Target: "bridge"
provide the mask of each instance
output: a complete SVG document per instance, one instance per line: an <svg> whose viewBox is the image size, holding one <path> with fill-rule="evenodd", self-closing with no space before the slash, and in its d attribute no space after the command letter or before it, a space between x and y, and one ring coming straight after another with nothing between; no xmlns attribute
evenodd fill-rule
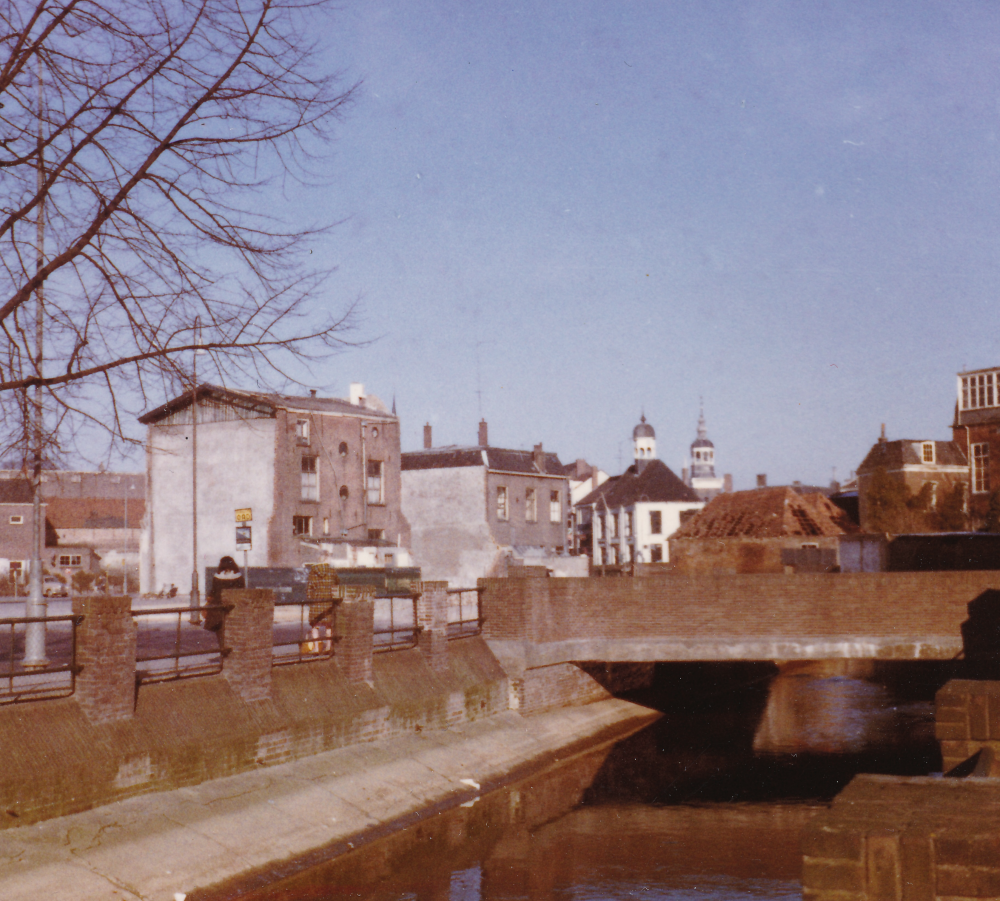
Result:
<svg viewBox="0 0 1000 901"><path fill-rule="evenodd" d="M510 674L570 678L565 666L584 663L617 663L828 660L832 659L949 660L963 650L961 626L968 617L968 604L986 591L1000 587L1000 572L862 573L628 577L546 578L543 570L526 569L523 577L480 580L483 635Z"/></svg>

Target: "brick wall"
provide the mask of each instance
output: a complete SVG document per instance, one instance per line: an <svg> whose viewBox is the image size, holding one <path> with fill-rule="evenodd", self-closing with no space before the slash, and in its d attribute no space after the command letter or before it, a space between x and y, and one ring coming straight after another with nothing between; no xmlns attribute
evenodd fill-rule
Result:
<svg viewBox="0 0 1000 901"><path fill-rule="evenodd" d="M72 604L73 613L85 616L82 622L77 628L77 662L81 669L77 676L74 700L90 723L111 723L131 718L135 701L136 644L136 625L131 616L131 599L127 597L74 597Z"/></svg>
<svg viewBox="0 0 1000 901"><path fill-rule="evenodd" d="M1000 760L1000 681L952 680L939 690L936 697L935 728L937 738L941 747L943 771L947 772L970 757L983 747L990 747Z"/></svg>
<svg viewBox="0 0 1000 901"><path fill-rule="evenodd" d="M336 615L341 634L335 652L337 660L346 677L353 683L372 682L373 654L374 601L370 592L347 589L342 603Z"/></svg>
<svg viewBox="0 0 1000 901"><path fill-rule="evenodd" d="M424 655L431 669L436 673L443 674L448 671L448 639L447 634L448 610L447 581L424 582L422 594L417 599L416 612L418 632L418 646Z"/></svg>
<svg viewBox="0 0 1000 901"><path fill-rule="evenodd" d="M806 901L936 901L944 898L1000 898L1000 780L973 780L864 776L856 777L828 809L810 820L803 835L803 896Z"/></svg>
<svg viewBox="0 0 1000 901"><path fill-rule="evenodd" d="M224 630L225 645L231 650L224 662L223 675L236 693L245 701L255 701L270 698L272 662L272 626L274 619L274 603L273 592L267 589L223 591L223 604L234 606L226 616Z"/></svg>
<svg viewBox="0 0 1000 901"><path fill-rule="evenodd" d="M485 638L500 640L532 640L539 642L595 638L618 639L734 637L789 640L799 636L839 636L880 638L934 636L960 637L960 626L967 616L967 604L982 592L1000 584L1000 572L935 572L931 573L855 573L776 575L666 576L654 578L556 579L537 578L481 580Z"/></svg>

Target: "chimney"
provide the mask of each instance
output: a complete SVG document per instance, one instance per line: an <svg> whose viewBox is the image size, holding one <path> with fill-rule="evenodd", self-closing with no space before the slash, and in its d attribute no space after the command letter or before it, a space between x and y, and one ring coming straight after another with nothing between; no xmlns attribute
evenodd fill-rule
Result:
<svg viewBox="0 0 1000 901"><path fill-rule="evenodd" d="M429 422L424 425L423 440L423 445L426 450L432 448L432 427Z"/></svg>
<svg viewBox="0 0 1000 901"><path fill-rule="evenodd" d="M691 482L689 476L689 471L687 467L682 468L681 480L685 485L690 486Z"/></svg>
<svg viewBox="0 0 1000 901"><path fill-rule="evenodd" d="M350 383L350 403L353 405L364 405L364 388L363 383L355 382Z"/></svg>
<svg viewBox="0 0 1000 901"><path fill-rule="evenodd" d="M546 461L545 454L543 450L543 444L539 443L533 447L533 459L534 465L537 471L544 474L546 470Z"/></svg>
<svg viewBox="0 0 1000 901"><path fill-rule="evenodd" d="M725 474L723 478L723 493L733 493L733 483L731 474Z"/></svg>
<svg viewBox="0 0 1000 901"><path fill-rule="evenodd" d="M488 446L488 429L486 419L481 419L479 426L478 442L480 446L484 447Z"/></svg>
<svg viewBox="0 0 1000 901"><path fill-rule="evenodd" d="M310 389L310 397L315 398L317 394L317 389Z"/></svg>
<svg viewBox="0 0 1000 901"><path fill-rule="evenodd" d="M758 474L756 477L756 486L758 489L767 488L767 478L766 474Z"/></svg>
<svg viewBox="0 0 1000 901"><path fill-rule="evenodd" d="M881 431L878 443L880 446L884 447L886 443L886 436L885 425L883 422L881 425Z"/></svg>

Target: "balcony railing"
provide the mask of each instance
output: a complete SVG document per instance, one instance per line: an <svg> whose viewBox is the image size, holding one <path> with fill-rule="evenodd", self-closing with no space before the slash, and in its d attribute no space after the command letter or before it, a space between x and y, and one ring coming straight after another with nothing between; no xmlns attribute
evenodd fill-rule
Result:
<svg viewBox="0 0 1000 901"><path fill-rule="evenodd" d="M85 618L81 615L70 614L57 616L0 618L0 704L65 697L72 695L75 689L75 677L79 670L77 663L77 627ZM25 667L24 660L26 626L42 623L46 631L46 651L50 658L44 666Z"/></svg>

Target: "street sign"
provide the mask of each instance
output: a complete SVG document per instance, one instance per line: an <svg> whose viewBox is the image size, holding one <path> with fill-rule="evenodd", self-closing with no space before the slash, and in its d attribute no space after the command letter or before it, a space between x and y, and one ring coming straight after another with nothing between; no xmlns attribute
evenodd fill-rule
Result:
<svg viewBox="0 0 1000 901"><path fill-rule="evenodd" d="M238 550L241 549L248 550L252 549L252 526L248 524L236 525L236 545Z"/></svg>
<svg viewBox="0 0 1000 901"><path fill-rule="evenodd" d="M237 523L252 522L252 508L240 508L235 510L235 520Z"/></svg>

